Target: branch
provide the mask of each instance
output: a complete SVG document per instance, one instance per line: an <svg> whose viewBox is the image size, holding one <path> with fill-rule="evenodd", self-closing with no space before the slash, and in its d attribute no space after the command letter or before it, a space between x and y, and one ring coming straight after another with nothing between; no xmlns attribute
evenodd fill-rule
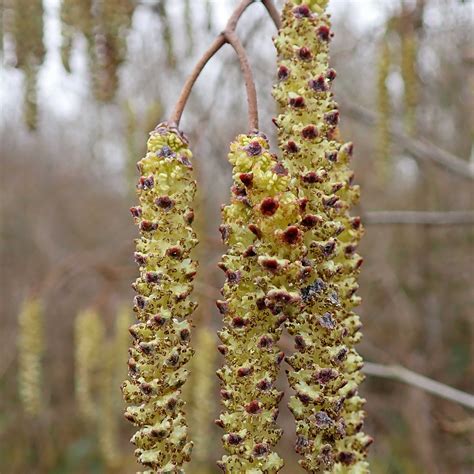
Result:
<svg viewBox="0 0 474 474"><path fill-rule="evenodd" d="M261 0L263 5L267 10L275 25L278 31L281 27L281 20L280 15L278 10L275 6L273 2L273 0Z"/></svg>
<svg viewBox="0 0 474 474"><path fill-rule="evenodd" d="M227 41L233 48L238 56L246 87L248 106L248 122L250 131L254 130L258 130L258 110L256 89L252 71L245 49L234 31L224 32Z"/></svg>
<svg viewBox="0 0 474 474"><path fill-rule="evenodd" d="M463 225L470 225L474 224L474 211L449 211L445 212L427 211L370 211L363 214L363 222L368 225L415 225L438 226Z"/></svg>
<svg viewBox="0 0 474 474"><path fill-rule="evenodd" d="M238 21L244 12L255 0L241 0L229 19L223 32L218 35L197 63L185 83L182 90L175 107L169 119L168 123L174 127L178 127L189 96L196 81L209 60L219 51L224 44L230 43L238 55L245 78L249 105L249 125L251 129L258 128L253 126L258 123L258 115L256 99L255 86L247 57L235 33ZM278 12L273 4L272 0L261 0L278 28L280 23Z"/></svg>
<svg viewBox="0 0 474 474"><path fill-rule="evenodd" d="M389 379L399 381L414 386L441 398L452 401L474 410L474 395L455 389L449 386L426 377L411 371L403 367L396 365L391 366L365 362L363 370L367 375Z"/></svg>
<svg viewBox="0 0 474 474"><path fill-rule="evenodd" d="M407 152L411 154L415 159L426 162L430 161L439 166L465 179L474 180L474 166L458 157L436 146L421 139L416 139L409 136L404 132L402 127L397 123L394 124L390 131L393 140ZM362 106L358 105L343 97L341 103L341 107L347 115L362 122L371 127L377 125L377 118L376 114Z"/></svg>

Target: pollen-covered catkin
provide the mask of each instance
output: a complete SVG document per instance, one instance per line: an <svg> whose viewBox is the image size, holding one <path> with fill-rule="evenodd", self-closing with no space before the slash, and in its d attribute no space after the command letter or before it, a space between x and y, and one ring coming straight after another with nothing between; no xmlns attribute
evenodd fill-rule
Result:
<svg viewBox="0 0 474 474"><path fill-rule="evenodd" d="M381 45L378 60L377 93L377 107L378 111L377 134L377 166L380 178L385 179L387 176L391 151L390 126L391 105L389 92L387 84L387 80L390 72L391 60L391 55L390 46L387 39L383 38Z"/></svg>
<svg viewBox="0 0 474 474"><path fill-rule="evenodd" d="M222 237L229 249L219 265L226 275L226 281L222 292L225 299L216 303L224 319L224 329L218 334L223 344L218 348L225 357L225 366L217 372L222 382L222 400L225 408L218 421L226 433L223 438L224 446L228 454L223 457L219 464L225 472L276 473L283 467L283 460L272 450L282 435L276 423L282 393L274 386L284 354L277 346L288 307L297 305L301 297L288 282L295 281L303 270L302 262L293 262L294 247L301 239L301 231L290 224L300 205L293 193L289 191L290 180L287 170L269 150L269 144L265 136L259 133L240 135L231 145L229 160L233 167L232 202L223 209Z"/></svg>
<svg viewBox="0 0 474 474"><path fill-rule="evenodd" d="M137 163L141 175L138 185L140 205L131 209L142 236L136 241L135 260L139 267L140 276L133 285L137 293L134 309L137 313L138 322L129 328L134 340L128 363L130 377L123 385L124 398L129 405L124 416L138 428L131 441L136 445L135 453L140 463L158 472L181 472L183 466L190 458L192 443L188 439L188 429L184 414L184 402L181 395L181 388L189 375L185 365L191 357L190 336L191 324L189 319L196 306L190 297L198 264L189 256L198 241L192 227L194 213L191 207L195 194L196 185L192 175L191 153L186 139L177 129L161 124L149 135L147 155Z"/></svg>
<svg viewBox="0 0 474 474"><path fill-rule="evenodd" d="M42 402L42 372L41 365L44 348L43 313L41 303L37 298L30 298L25 300L18 319L19 325L18 348L19 360L18 375L20 399L23 405L24 411L31 416L36 416L40 413Z"/></svg>
<svg viewBox="0 0 474 474"><path fill-rule="evenodd" d="M42 0L14 0L12 9L14 21L13 22L13 34L15 46L16 66L23 71L25 76L24 97L24 119L26 124L30 130L36 129L38 118L37 96L38 84L38 75L39 69L44 59L46 52L43 40L43 29L44 25L43 16L43 4Z"/></svg>
<svg viewBox="0 0 474 474"><path fill-rule="evenodd" d="M87 420L93 420L98 413L98 409L94 394L97 384L97 377L102 363L101 356L104 343L105 330L103 322L97 311L93 309L87 309L79 313L76 318L75 325L75 390L80 414Z"/></svg>
<svg viewBox="0 0 474 474"><path fill-rule="evenodd" d="M417 43L415 34L411 28L407 31L402 31L401 36L401 71L404 84L404 123L405 129L408 134L413 135L416 129L416 111L418 100L417 67L416 65L417 59Z"/></svg>
<svg viewBox="0 0 474 474"><path fill-rule="evenodd" d="M285 323L295 342L295 353L286 359L290 367L287 378L296 395L291 397L289 406L296 420L297 439L295 449L302 457L300 464L309 472L342 473L367 473L366 450L372 439L362 432L364 413L362 409L365 401L358 395L358 387L364 378L360 372L362 360L353 347L361 338L359 317L352 311L361 299L354 294L358 287L356 279L362 261L356 250L362 231L360 219L349 215L349 209L358 200L359 190L353 183L353 174L349 167L353 147L351 143L340 143L337 137L339 113L330 88L336 74L329 66L329 42L332 36L329 19L325 12L328 0L309 0L305 3L286 1L282 15L282 27L275 41L278 54L278 82L274 89L274 96L281 108L281 113L275 120L282 157L281 161L291 177L291 188L301 204L292 226L296 236L292 258L301 268L300 276L293 284L292 289L300 303L287 309Z"/></svg>

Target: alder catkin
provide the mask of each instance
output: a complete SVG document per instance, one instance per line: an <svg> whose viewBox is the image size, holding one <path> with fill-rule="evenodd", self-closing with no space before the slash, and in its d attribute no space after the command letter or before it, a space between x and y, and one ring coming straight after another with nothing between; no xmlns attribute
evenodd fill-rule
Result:
<svg viewBox="0 0 474 474"><path fill-rule="evenodd" d="M228 249L219 265L226 275L226 280L222 293L225 299L216 303L224 319L224 328L218 333L223 345L218 348L225 357L225 366L217 371L223 385L221 393L224 410L217 422L224 429L223 444L227 453L218 464L226 472L276 473L283 467L283 461L273 449L281 436L281 430L277 425L278 405L283 393L274 386L284 354L278 348L286 308L299 302L300 296L286 285L287 275L299 274L300 266L291 263L291 246L288 240L298 239L287 226L298 206L295 197L288 191L289 179L287 171L269 150L269 144L264 134L256 133L248 135L241 135L231 144L229 160L233 168L233 181L231 203L222 209L223 223L219 230Z"/></svg>
<svg viewBox="0 0 474 474"><path fill-rule="evenodd" d="M38 75L39 69L44 59L46 52L43 40L43 30L44 26L43 15L43 5L42 0L15 0L13 3L13 35L15 47L16 66L23 71L25 76L24 95L24 119L27 126L30 130L36 129L38 120L37 94L38 84Z"/></svg>
<svg viewBox="0 0 474 474"><path fill-rule="evenodd" d="M24 302L18 318L19 327L18 344L18 378L20 399L22 403L25 413L31 416L36 416L40 413L42 406L42 359L44 352L44 329L43 312L41 302L36 298L28 298Z"/></svg>
<svg viewBox="0 0 474 474"><path fill-rule="evenodd" d="M179 472L190 458L192 443L188 439L181 388L188 376L186 365L193 353L190 345L191 315L197 305L190 298L197 267L197 263L189 256L198 241L192 227L194 213L191 207L195 194L196 185L193 177L191 160L192 154L184 137L177 129L161 124L149 135L147 155L137 164L141 175L138 185L140 205L131 209L142 236L136 241L135 260L139 266L140 276L133 285L137 293L134 309L137 313L138 322L129 328L134 341L129 353L129 379L123 385L124 398L129 405L124 416L138 428L131 441L136 445L135 453L140 463L158 472Z"/></svg>
<svg viewBox="0 0 474 474"><path fill-rule="evenodd" d="M287 1L283 8L281 29L275 40L278 56L278 82L274 89L274 96L281 108L281 113L275 120L282 157L281 161L291 177L291 188L300 206L292 218L292 265L299 266L300 272L296 279L285 274L287 285L296 295L299 303L285 309L285 324L295 343L295 353L286 359L289 365L288 380L295 393L290 399L289 406L296 420L297 439L295 449L302 457L299 464L309 472L342 473L367 473L366 450L372 440L362 432L364 413L362 409L365 401L358 394L358 387L364 378L361 372L362 360L353 347L361 339L359 318L352 309L359 304L357 277L362 260L356 251L362 231L360 219L349 215L349 210L359 197L359 188L353 184L353 173L349 167L353 147L351 143L341 143L338 139L339 112L330 87L337 73L329 67L329 42L332 36L329 19L325 11L328 0L314 0L307 3Z"/></svg>
<svg viewBox="0 0 474 474"><path fill-rule="evenodd" d="M95 390L97 386L98 373L103 362L102 357L104 342L105 331L103 322L97 311L91 308L80 312L76 317L75 326L75 385L76 397L80 414L88 421L94 420L98 412L98 408L95 398Z"/></svg>
<svg viewBox="0 0 474 474"><path fill-rule="evenodd" d="M404 124L406 132L412 136L416 130L416 111L418 100L417 67L417 44L415 34L411 27L406 31L402 31L401 36L401 72L404 85Z"/></svg>
<svg viewBox="0 0 474 474"><path fill-rule="evenodd" d="M387 80L390 72L391 60L391 55L390 46L387 38L383 38L381 45L378 59L377 92L377 107L378 111L377 134L377 166L380 177L384 180L387 176L391 152L390 124L391 107L390 96L387 84Z"/></svg>

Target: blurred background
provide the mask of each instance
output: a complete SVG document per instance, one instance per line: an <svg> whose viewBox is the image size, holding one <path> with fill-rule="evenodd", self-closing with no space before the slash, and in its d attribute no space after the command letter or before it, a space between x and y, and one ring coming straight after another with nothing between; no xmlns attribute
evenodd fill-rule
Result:
<svg viewBox="0 0 474 474"><path fill-rule="evenodd" d="M132 257L136 230L128 210L135 202L136 161L144 154L148 132L170 113L188 72L215 35L222 29L237 0L1 0L2 54L0 98L1 181L0 366L0 473L128 473L137 471L129 439L134 430L124 419L119 385L126 376L127 327L133 319L131 282L138 276ZM333 26L332 64L339 74L334 89L342 110L341 135L355 144L354 169L363 194L358 212L366 219L366 233L360 249L365 261L360 281L364 340L358 348L368 362L400 365L461 390L474 392L473 187L465 172L473 161L474 12L472 2L457 0L331 0ZM194 343L197 352L186 394L192 436L196 445L189 473L214 473L221 453L220 430L211 422L219 414L219 388L214 372L222 360L214 349L220 319L214 304L224 279L216 266L224 250L219 238L220 205L229 200L230 170L226 157L229 141L247 128L245 92L238 63L229 46L224 48L209 64L195 86L181 126L191 141L199 189L196 205L200 266L195 293L200 305L195 317ZM369 375L361 390L368 401L366 431L376 439L369 456L374 474L469 474L474 470L474 417L466 408L403 383ZM257 82L262 129L276 144L271 117L277 113L271 96L276 60L271 38L276 29L260 3L248 8L237 30L247 49ZM279 421L286 431L277 449L286 459L285 473L300 472L293 450L294 428L284 396ZM409 214L412 225L400 222L407 214L376 214L372 211L436 211L443 214ZM434 161L440 155L456 160L458 171ZM450 211L472 211L453 216Z"/></svg>

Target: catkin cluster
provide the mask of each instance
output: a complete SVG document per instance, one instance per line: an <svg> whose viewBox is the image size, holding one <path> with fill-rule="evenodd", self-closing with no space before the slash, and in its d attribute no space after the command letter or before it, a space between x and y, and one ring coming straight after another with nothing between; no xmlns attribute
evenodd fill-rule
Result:
<svg viewBox="0 0 474 474"><path fill-rule="evenodd" d="M147 155L137 164L141 175L138 185L140 205L131 209L142 236L136 241L135 259L139 267L140 275L133 286L137 293L134 309L137 313L138 322L129 328L135 342L130 350L129 369L129 379L123 385L124 398L129 405L124 416L139 428L131 440L136 446L135 453L140 463L158 472L179 472L185 462L189 461L192 445L188 438L181 388L187 378L188 372L185 366L193 354L190 345L190 317L196 305L190 298L197 264L189 255L198 241L191 225L195 216L191 207L195 192L191 161L192 155L186 140L178 130L161 124L149 135Z"/></svg>
<svg viewBox="0 0 474 474"><path fill-rule="evenodd" d="M43 315L41 303L37 298L30 298L25 301L19 316L19 335L18 342L19 364L18 370L19 378L19 393L25 412L32 416L37 416L40 412L42 404L42 374L41 365L44 348Z"/></svg>
<svg viewBox="0 0 474 474"><path fill-rule="evenodd" d="M325 12L328 0L313 0L306 3L287 1L283 9L281 30L275 40L278 56L278 82L274 89L274 96L281 108L281 113L275 120L282 157L281 161L291 177L291 188L300 206L293 215L294 242L291 257L301 270L298 279L286 283L299 299L285 311L285 325L295 341L295 353L287 358L289 383L296 393L291 397L289 406L296 420L296 450L302 457L300 463L308 472L368 473L368 466L365 460L366 450L372 440L362 432L364 413L362 408L365 401L358 395L358 387L364 378L360 372L362 360L353 347L361 339L359 318L352 310L361 300L355 293L358 287L357 276L362 260L356 251L362 231L360 219L349 215L349 210L359 197L359 188L353 184L353 173L349 167L353 147L351 143L341 143L338 139L339 112L330 87L337 73L329 67L329 43L332 36L328 16Z"/></svg>

